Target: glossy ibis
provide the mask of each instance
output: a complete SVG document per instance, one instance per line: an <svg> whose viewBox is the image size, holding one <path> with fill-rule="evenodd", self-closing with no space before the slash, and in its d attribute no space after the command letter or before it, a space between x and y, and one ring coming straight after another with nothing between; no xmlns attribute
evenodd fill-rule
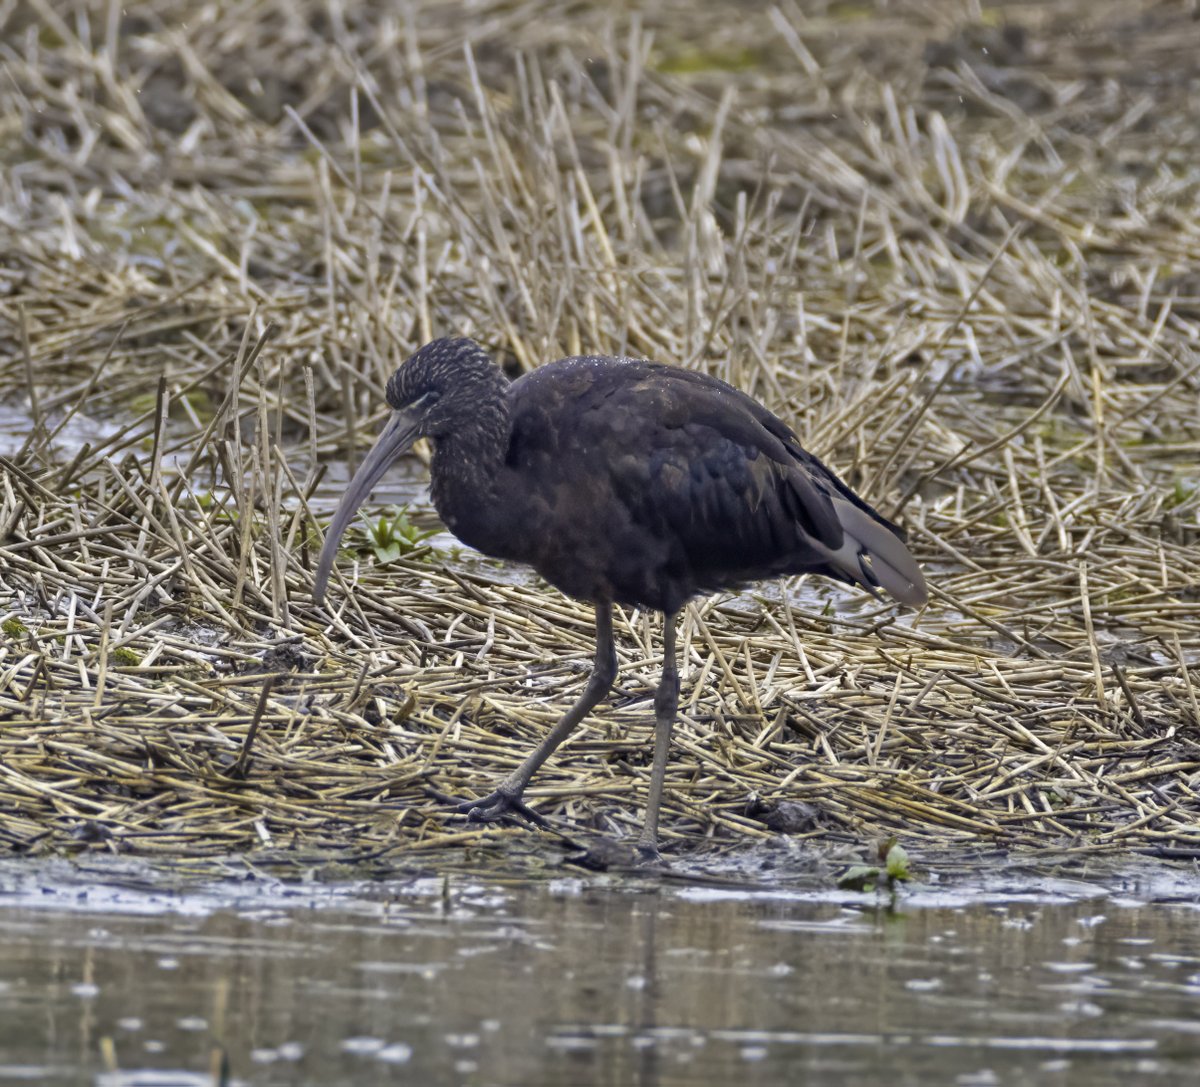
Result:
<svg viewBox="0 0 1200 1087"><path fill-rule="evenodd" d="M393 415L351 481L330 525L319 560L312 597L321 602L343 530L390 463L422 436L432 440L431 493L435 508L454 536L487 555L527 563L563 593L594 604L597 639L594 667L583 694L521 765L484 798L461 806L473 819L490 820L524 807L521 797L532 775L608 691L617 673L612 624L613 603L664 612L664 664L655 700L655 750L640 850L653 856L670 737L677 709L676 617L689 598L770 577L811 572L872 590L882 588L904 603L919 607L927 600L924 579L896 527L877 513L801 445L786 425L746 393L705 374L642 360L597 356L572 357L545 365L511 383L485 351L471 339L439 339L417 350L389 379L385 393Z"/></svg>

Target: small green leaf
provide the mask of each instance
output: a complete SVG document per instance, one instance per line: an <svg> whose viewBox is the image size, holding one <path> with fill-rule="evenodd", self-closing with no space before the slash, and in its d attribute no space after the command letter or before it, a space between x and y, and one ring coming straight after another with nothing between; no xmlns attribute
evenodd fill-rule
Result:
<svg viewBox="0 0 1200 1087"><path fill-rule="evenodd" d="M870 865L854 865L837 880L839 888L858 891L872 891L880 879L881 871L878 867Z"/></svg>
<svg viewBox="0 0 1200 1087"><path fill-rule="evenodd" d="M402 553L401 545L397 542L392 542L385 545L376 545L373 550L377 560L380 564L385 564L393 561L399 558Z"/></svg>
<svg viewBox="0 0 1200 1087"><path fill-rule="evenodd" d="M911 879L907 853L902 846L896 843L889 848L886 857L886 874L890 881L907 880Z"/></svg>

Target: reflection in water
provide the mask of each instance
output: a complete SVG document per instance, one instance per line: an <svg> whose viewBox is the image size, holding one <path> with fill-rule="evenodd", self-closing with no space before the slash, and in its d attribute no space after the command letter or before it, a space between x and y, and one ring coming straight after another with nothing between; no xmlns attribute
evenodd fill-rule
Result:
<svg viewBox="0 0 1200 1087"><path fill-rule="evenodd" d="M502 884L465 879L296 889L274 884L172 895L108 887L68 888L47 878L44 893L13 867L0 871L0 1001L0 1083L209 1084L224 1058L233 1084L780 1084L1074 1083L1181 1082L1200 1059L1200 913L1190 906L1154 905L1073 884L1073 893L1035 896L1009 891L919 897L893 914L867 896L680 890L578 879Z"/></svg>

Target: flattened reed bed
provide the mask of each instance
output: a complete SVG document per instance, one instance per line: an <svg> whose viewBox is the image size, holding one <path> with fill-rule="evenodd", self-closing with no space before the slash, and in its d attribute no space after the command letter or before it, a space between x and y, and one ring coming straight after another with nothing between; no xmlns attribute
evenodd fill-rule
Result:
<svg viewBox="0 0 1200 1087"><path fill-rule="evenodd" d="M848 13L818 5L751 8L732 26L723 5L660 6L652 16L516 3L478 4L468 25L442 5L413 3L399 20L369 4L255 3L228 10L157 1L134 16L82 1L5 10L0 27L0 405L30 425L0 439L0 848L18 853L92 848L207 859L249 849L393 858L512 834L451 819L437 795L477 795L511 767L579 691L591 653L590 611L541 585L440 546L380 567L363 539L328 612L310 605L311 566L335 488L324 472L359 454L378 422L385 376L417 344L441 332L474 332L516 371L569 352L632 353L708 369L762 398L886 512L900 514L930 575L935 601L915 616L835 588L791 583L696 603L682 622L684 692L663 817L666 847L709 839L727 849L774 833L761 814L784 800L813 806L799 834L821 844L898 834L911 844L1200 854L1200 560L1199 207L1192 64L1200 28L1181 7L1066 2L958 12L918 3ZM528 798L563 830L632 834L645 793L657 652L645 615L622 613L615 695L536 777ZM411 516L434 525L424 499Z"/></svg>

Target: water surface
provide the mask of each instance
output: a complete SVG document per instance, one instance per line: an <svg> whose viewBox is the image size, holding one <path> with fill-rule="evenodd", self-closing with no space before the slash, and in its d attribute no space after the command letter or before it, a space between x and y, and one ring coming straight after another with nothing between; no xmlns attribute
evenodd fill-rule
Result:
<svg viewBox="0 0 1200 1087"><path fill-rule="evenodd" d="M0 869L0 1083L210 1085L224 1073L229 1084L649 1084L1067 1084L1192 1083L1200 1072L1200 913L1192 903L1199 883L1187 872L1151 868L1094 879L1039 878L1012 868L907 891L896 901L818 886L753 889L561 873L542 879L421 874L378 882L286 884L260 876L164 891L151 875L88 861L84 866L12 864Z"/></svg>

